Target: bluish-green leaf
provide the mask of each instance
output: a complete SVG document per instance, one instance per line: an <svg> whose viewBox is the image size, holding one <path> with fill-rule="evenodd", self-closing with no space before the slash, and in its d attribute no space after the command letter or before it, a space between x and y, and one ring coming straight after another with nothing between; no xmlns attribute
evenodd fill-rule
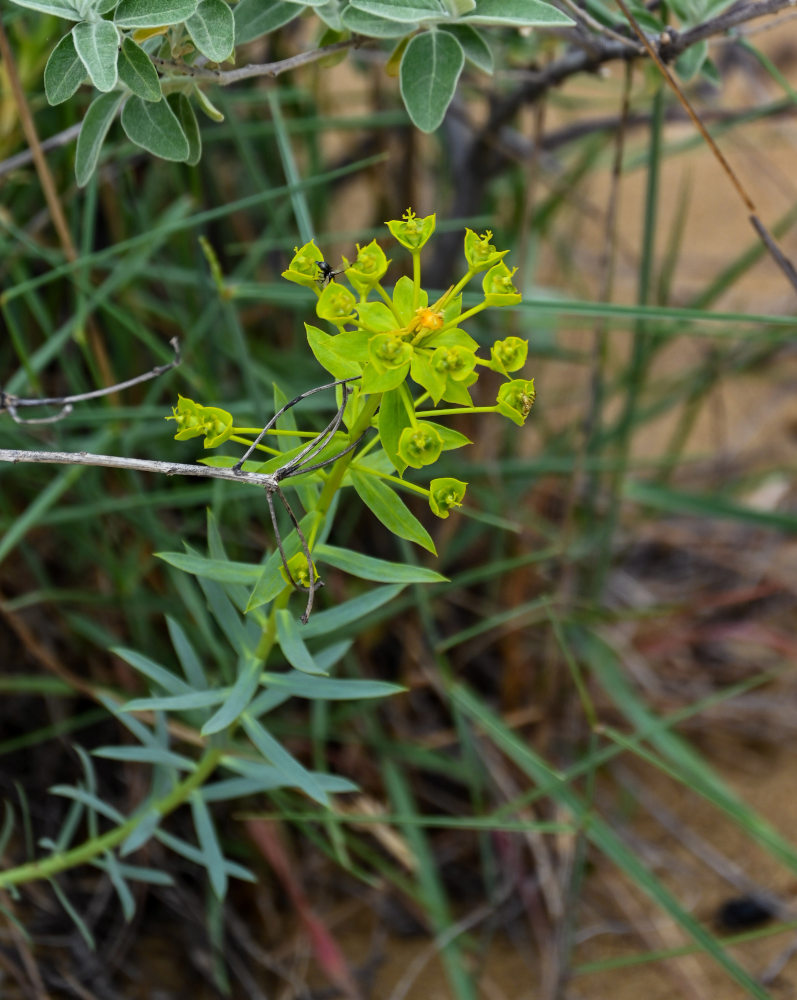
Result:
<svg viewBox="0 0 797 1000"><path fill-rule="evenodd" d="M205 866L205 859L201 851L191 844L180 838L168 833L160 828L155 835L157 840L179 855L200 866ZM258 881L255 875L244 867L228 859L224 859L224 869L228 876L254 883Z"/></svg>
<svg viewBox="0 0 797 1000"><path fill-rule="evenodd" d="M194 14L198 5L198 0L121 0L116 10L114 19L117 26L124 29L157 27L168 25L178 24L186 20Z"/></svg>
<svg viewBox="0 0 797 1000"><path fill-rule="evenodd" d="M192 166L196 165L200 161L202 149L201 137L195 113L189 99L182 93L170 94L167 99L170 106L177 118L188 141L189 149L185 162Z"/></svg>
<svg viewBox="0 0 797 1000"><path fill-rule="evenodd" d="M85 115L77 142L75 168L77 183L81 188L86 185L94 172L103 143L124 96L121 92L111 92L99 96L92 102Z"/></svg>
<svg viewBox="0 0 797 1000"><path fill-rule="evenodd" d="M305 673L318 675L326 672L315 662L307 648L299 631L299 626L291 612L285 609L276 609L277 640L287 661L296 669Z"/></svg>
<svg viewBox="0 0 797 1000"><path fill-rule="evenodd" d="M351 6L368 14L405 24L429 20L443 19L450 16L444 5L438 0L351 0Z"/></svg>
<svg viewBox="0 0 797 1000"><path fill-rule="evenodd" d="M189 711L194 709L211 707L224 701L229 694L229 688L220 688L209 691L190 691L184 694L176 695L145 697L134 699L124 704L121 708L121 712L156 711Z"/></svg>
<svg viewBox="0 0 797 1000"><path fill-rule="evenodd" d="M206 689L208 685L201 661L188 637L180 624L167 614L166 619L171 641L189 685L196 690Z"/></svg>
<svg viewBox="0 0 797 1000"><path fill-rule="evenodd" d="M192 689L182 680L170 671L139 652L121 647L112 647L111 652L118 656L146 677L163 688L171 694L183 694L188 692Z"/></svg>
<svg viewBox="0 0 797 1000"><path fill-rule="evenodd" d="M19 6L46 14L50 14L73 21L77 21L82 19L83 15L76 5L65 0L13 0L13 2Z"/></svg>
<svg viewBox="0 0 797 1000"><path fill-rule="evenodd" d="M120 858L133 853L142 847L153 835L157 829L162 818L162 814L157 809L152 809L141 817L136 828L122 844L119 850Z"/></svg>
<svg viewBox="0 0 797 1000"><path fill-rule="evenodd" d="M195 790L191 795L190 801L194 825L203 859L203 863L208 872L212 888L219 899L224 899L227 887L227 874L225 868L225 861L210 813L199 791Z"/></svg>
<svg viewBox="0 0 797 1000"><path fill-rule="evenodd" d="M158 747L124 746L109 746L93 750L92 754L101 758L124 761L130 761L155 764L187 771L195 770L195 762L191 759L180 754Z"/></svg>
<svg viewBox="0 0 797 1000"><path fill-rule="evenodd" d="M295 696L310 699L337 700L347 700L379 698L403 692L407 688L386 682L354 679L313 678L301 673L292 672L284 674L263 674L261 682L270 687L278 687L289 692Z"/></svg>
<svg viewBox="0 0 797 1000"><path fill-rule="evenodd" d="M400 64L400 87L403 100L412 121L421 131L432 132L440 125L456 89L457 82L464 64L464 52L458 41L449 33L435 30L431 30L415 36L407 46Z"/></svg>
<svg viewBox="0 0 797 1000"><path fill-rule="evenodd" d="M569 26L575 23L572 19L552 5L538 0L477 0L476 9L462 18L462 23L496 25L509 25L521 27L530 26Z"/></svg>
<svg viewBox="0 0 797 1000"><path fill-rule="evenodd" d="M144 50L129 37L124 37L119 55L118 71L121 81L138 97L144 100L154 102L160 101L162 96L159 76L151 60Z"/></svg>
<svg viewBox="0 0 797 1000"><path fill-rule="evenodd" d="M241 0L234 8L235 34L236 44L243 44L275 30L298 16L303 9L296 4L279 0Z"/></svg>
<svg viewBox="0 0 797 1000"><path fill-rule="evenodd" d="M69 99L76 91L86 78L86 70L77 52L71 32L60 40L49 56L44 72L45 93L49 104L55 106Z"/></svg>
<svg viewBox="0 0 797 1000"><path fill-rule="evenodd" d="M282 772L286 783L299 788L316 801L325 806L329 804L328 796L314 775L310 772L298 761L255 719L244 712L242 723L248 737L264 759Z"/></svg>
<svg viewBox="0 0 797 1000"><path fill-rule="evenodd" d="M243 663L238 676L225 701L215 714L204 724L201 731L203 736L207 736L225 729L238 719L250 702L258 685L262 666L261 659L253 655L247 655Z"/></svg>
<svg viewBox="0 0 797 1000"><path fill-rule="evenodd" d="M492 75L493 71L493 56L488 44L483 35L470 25L457 23L449 25L441 25L441 29L452 34L460 44L464 52L466 59L483 72Z"/></svg>
<svg viewBox="0 0 797 1000"><path fill-rule="evenodd" d="M435 571L427 568L382 560L346 549L320 543L314 550L313 556L316 561L328 564L359 578L384 583L438 583L447 581L446 577Z"/></svg>
<svg viewBox="0 0 797 1000"><path fill-rule="evenodd" d="M233 50L235 38L235 29L233 13L229 5L223 0L199 0L196 11L185 23L191 37L198 50L213 62L221 62L229 58Z"/></svg>
<svg viewBox="0 0 797 1000"><path fill-rule="evenodd" d="M370 37L381 38L399 38L417 29L419 23L398 21L376 16L359 9L350 4L344 10L342 14L343 25L353 32Z"/></svg>
<svg viewBox="0 0 797 1000"><path fill-rule="evenodd" d="M310 620L301 630L301 638L306 639L317 636L331 635L336 630L354 625L360 619L396 597L404 589L404 584L395 584L369 590L366 593L321 612L315 612Z"/></svg>
<svg viewBox="0 0 797 1000"><path fill-rule="evenodd" d="M74 26L72 34L76 50L95 87L102 92L108 92L114 89L118 80L117 65L119 38L118 30L112 22L100 19L95 21L84 21Z"/></svg>
<svg viewBox="0 0 797 1000"><path fill-rule="evenodd" d="M166 101L154 103L145 101L133 95L124 106L121 117L122 127L131 141L163 159L175 161L186 161L190 151L188 140L178 119Z"/></svg>
<svg viewBox="0 0 797 1000"><path fill-rule="evenodd" d="M352 484L362 500L386 528L400 537L414 542L436 555L435 546L429 534L420 522L410 511L394 490L376 476L368 475L352 470L351 475Z"/></svg>

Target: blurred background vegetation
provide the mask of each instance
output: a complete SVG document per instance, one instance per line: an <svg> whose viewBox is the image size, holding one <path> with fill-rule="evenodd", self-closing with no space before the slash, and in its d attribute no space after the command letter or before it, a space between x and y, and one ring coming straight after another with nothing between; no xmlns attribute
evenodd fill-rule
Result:
<svg viewBox="0 0 797 1000"><path fill-rule="evenodd" d="M195 167L156 160L112 130L96 175L83 191L74 184L74 137L89 96L49 108L41 74L58 31L55 19L2 5L14 66L0 64L0 371L4 389L26 395L80 392L126 378L170 359L169 338L179 335L185 362L175 374L76 410L66 421L34 428L2 419L2 447L88 451L193 462L195 442L177 443L165 419L179 392L262 425L270 416L275 381L289 397L324 380L303 336L314 296L279 279L308 219L329 263L352 254L407 208L438 215L438 234L425 250L424 271L441 290L458 269L464 227L493 230L497 247L509 247L524 305L468 327L483 345L508 334L528 338L538 401L526 427L469 419L460 428L476 442L445 471L470 482L467 508L440 523L413 505L434 535L440 560L397 545L353 498L338 511L334 541L386 559L421 560L451 577L451 585L410 589L360 633L343 672L404 683L408 693L376 703L286 705L276 732L299 758L354 779L362 789L327 813L288 793L251 799L251 810L217 815L227 851L258 874L259 885L236 884L222 906L190 867L169 862L173 886L140 885L135 918L126 921L103 873L79 868L61 879L97 949L47 893L32 888L4 904L29 934L8 920L0 938L0 992L7 997L471 997L508 998L793 996L795 765L797 533L794 291L749 225L747 211L654 65L609 58L591 74L551 72L589 42L565 32L500 32L494 78L468 69L439 131L425 136L409 123L382 48L363 48L340 62L212 91L225 121L203 125L203 160ZM212 510L232 559L258 561L273 543L260 498L221 483L161 481L127 472L24 465L0 467L0 788L27 821L6 849L8 864L61 827L65 805L46 790L81 773L75 743L87 749L123 738L97 693L137 690L134 672L108 649L120 644L167 656L166 612L221 657L193 581L154 556L185 541L204 552L207 508ZM787 255L795 253L794 89L797 28L779 18L751 22L710 41L713 71L683 84ZM248 47L248 62L270 62L318 44L318 24L306 16ZM10 81L18 74L69 234L57 233ZM135 766L98 761L101 795L128 812L142 789ZM326 603L352 594L350 582L329 579ZM201 237L217 255L224 281L214 282Z"/></svg>

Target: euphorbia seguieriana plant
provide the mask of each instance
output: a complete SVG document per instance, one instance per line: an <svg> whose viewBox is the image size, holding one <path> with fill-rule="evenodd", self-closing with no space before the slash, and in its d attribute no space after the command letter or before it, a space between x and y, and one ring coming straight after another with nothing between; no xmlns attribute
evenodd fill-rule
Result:
<svg viewBox="0 0 797 1000"><path fill-rule="evenodd" d="M106 870L129 918L135 905L126 880L169 881L168 873L125 861L152 838L206 868L215 893L223 897L229 877L253 878L247 870L224 856L209 805L292 788L327 808L332 794L356 789L345 777L306 768L270 731L266 717L291 697L320 701L377 698L402 690L386 681L325 676L346 653L359 620L397 595L406 584L439 582L444 579L430 568L379 559L327 543L337 493L349 485L389 530L434 552L432 538L396 492L401 489L425 496L437 517L446 518L462 504L467 484L454 477L429 475L443 453L469 444L467 437L439 420L462 413L499 414L522 426L534 401L534 380L513 377L525 364L528 343L514 336L496 341L485 359L463 324L487 308L513 305L521 301L502 251L492 246L492 235L465 231L465 274L431 304L421 282L421 251L434 231L435 216L417 218L411 210L387 227L412 257L412 277L400 277L391 293L381 284L390 262L375 241L360 249L354 262L344 261L349 288L337 281L313 241L297 250L284 277L317 293L316 315L332 327L332 334L308 323L307 338L313 354L334 379L339 414L322 435L297 430L290 403L277 391L279 418L271 431L237 426L229 411L181 397L173 411L178 440L202 436L208 450L232 443L252 449L242 471L269 474L269 505L283 480L294 486L305 512L286 539L258 567L229 561L213 516L208 517L209 559L193 551L160 553L161 558L196 577L208 604L192 602L189 629L168 618L175 663L163 665L132 649L113 649L146 680L150 694L130 701L108 691L97 695L136 741L97 749L95 755L152 768L151 788L128 818L98 796L90 757L80 751L86 780L76 786L61 785L51 790L72 802L60 834L42 843L44 856L0 872L0 889L7 889L87 863ZM288 604L294 589L305 589L309 608L319 583L316 560L371 582L368 590L314 615L301 626ZM163 829L164 816L189 803L197 839L195 845ZM485 372L499 380L495 404L475 407L469 391ZM462 291L474 279L481 278L482 300L463 312ZM241 447L236 456L211 456L203 461L218 467L241 467ZM409 469L425 475L423 485L404 477ZM84 814L89 837L75 845ZM0 854L9 838L11 823L0 832ZM311 441L314 453L297 466L296 462ZM182 753L171 749L174 738L184 743ZM100 821L114 825L100 833Z"/></svg>
<svg viewBox="0 0 797 1000"><path fill-rule="evenodd" d="M512 378L526 363L528 342L513 336L493 342L489 358L479 358L477 342L462 325L487 308L516 305L521 299L504 258L509 251L494 248L491 231L480 235L468 228L464 239L465 274L433 303L421 283L421 252L435 230L435 215L420 218L409 208L401 219L386 223L391 234L412 256L412 277L401 277L390 292L381 284L390 263L375 240L359 250L353 263L345 259L343 271L334 273L313 241L297 249L283 278L316 291L316 315L334 329L333 334L306 323L307 342L320 364L347 388L342 424L313 462L341 458L296 480L307 513L306 540L310 552L323 532L333 498L342 487L351 486L387 529L435 553L433 539L396 493L397 488L425 496L437 517L445 518L463 502L467 483L449 476L431 478L427 487L404 478L407 469L430 471L444 453L470 443L465 435L437 420L465 413L497 413L523 426L535 399L534 379ZM213 449L229 441L250 446L259 429L238 427L229 412L181 397L171 416L178 424L177 440L203 436L205 449ZM245 471L273 472L301 450L313 433L276 428L270 432L282 447L257 443L264 460L251 459L241 466ZM284 566L273 565L273 579L259 581L260 596L274 598L281 579L287 588L277 599L283 605L293 585L309 587L317 578L303 551L295 551ZM493 406L475 406L469 390L487 369L502 379ZM462 292L471 280L480 276L484 299L463 312ZM237 459L216 457L204 460L214 466L234 465ZM293 434L300 442L293 451L281 450ZM330 277L344 272L351 289ZM256 593L250 607L262 604Z"/></svg>

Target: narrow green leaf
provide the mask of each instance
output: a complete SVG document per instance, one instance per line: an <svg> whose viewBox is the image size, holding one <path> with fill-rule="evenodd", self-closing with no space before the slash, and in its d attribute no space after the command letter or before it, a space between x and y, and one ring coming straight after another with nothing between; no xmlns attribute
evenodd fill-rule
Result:
<svg viewBox="0 0 797 1000"><path fill-rule="evenodd" d="M16 5L29 9L74 21L82 20L83 14L76 4L71 3L66 0L13 0Z"/></svg>
<svg viewBox="0 0 797 1000"><path fill-rule="evenodd" d="M326 544L320 544L314 549L313 556L316 561L331 565L358 578L386 583L439 583L448 581L446 577L433 570L422 567L382 560L346 549L340 548Z"/></svg>
<svg viewBox="0 0 797 1000"><path fill-rule="evenodd" d="M208 683L201 661L189 639L182 627L177 621L167 615L166 620L172 645L180 662L184 674L189 685L196 690L207 689Z"/></svg>
<svg viewBox="0 0 797 1000"><path fill-rule="evenodd" d="M436 551L433 541L424 527L410 511L393 489L376 477L351 470L351 480L356 491L365 504L384 525L396 535L414 542L436 555Z"/></svg>
<svg viewBox="0 0 797 1000"><path fill-rule="evenodd" d="M449 16L448 12L439 0L380 0L351 0L352 7L371 15L406 24L417 21L443 19Z"/></svg>
<svg viewBox="0 0 797 1000"><path fill-rule="evenodd" d="M84 21L74 26L72 33L76 51L83 63L95 87L102 92L108 92L114 89L118 80L117 64L119 41L118 30L112 22L100 19L95 21Z"/></svg>
<svg viewBox="0 0 797 1000"><path fill-rule="evenodd" d="M258 685L262 666L260 658L247 654L235 683L230 690L227 698L218 710L204 725L201 731L203 736L211 735L225 729L238 719L249 704Z"/></svg>
<svg viewBox="0 0 797 1000"><path fill-rule="evenodd" d="M407 688L386 682L352 679L338 679L319 677L312 677L296 672L282 674L266 673L262 675L262 683L269 687L277 687L290 692L293 696L311 699L334 700L349 700L379 698L403 692Z"/></svg>
<svg viewBox="0 0 797 1000"><path fill-rule="evenodd" d="M71 32L60 40L51 53L44 70L44 79L45 93L49 104L54 106L64 102L73 95L86 78L86 70L77 52Z"/></svg>
<svg viewBox="0 0 797 1000"><path fill-rule="evenodd" d="M460 23L473 24L527 26L567 26L575 23L572 19L552 5L538 0L477 0L476 9L462 18Z"/></svg>
<svg viewBox="0 0 797 1000"><path fill-rule="evenodd" d="M158 102L162 96L159 76L151 60L144 50L129 37L123 38L118 64L118 71L121 81L138 97L146 101Z"/></svg>
<svg viewBox="0 0 797 1000"><path fill-rule="evenodd" d="M186 161L189 154L189 144L178 119L167 102L163 101L155 103L147 102L134 95L128 100L123 109L121 119L122 127L131 141L163 159L175 161Z"/></svg>
<svg viewBox="0 0 797 1000"><path fill-rule="evenodd" d="M328 796L314 775L310 772L298 761L255 719L245 712L242 718L242 724L251 742L267 762L280 770L286 783L299 788L316 801L325 806L329 804Z"/></svg>
<svg viewBox="0 0 797 1000"><path fill-rule="evenodd" d="M167 99L180 124L188 142L189 150L185 162L192 166L196 165L201 160L202 145L200 131L194 110L188 98L182 93L170 94Z"/></svg>
<svg viewBox="0 0 797 1000"><path fill-rule="evenodd" d="M229 58L233 50L235 39L235 29L233 13L229 5L223 0L199 0L196 12L187 19L186 26L191 37L198 50L213 62L221 62Z"/></svg>
<svg viewBox="0 0 797 1000"><path fill-rule="evenodd" d="M121 708L121 712L156 711L189 711L193 709L209 707L219 704L229 695L229 688L223 688L210 691L191 691L187 693L178 695L145 697L134 699L124 704Z"/></svg>
<svg viewBox="0 0 797 1000"><path fill-rule="evenodd" d="M101 149L111 124L125 95L118 92L111 92L99 96L92 102L85 115L77 142L75 168L77 182L80 187L85 187L95 170Z"/></svg>
<svg viewBox="0 0 797 1000"><path fill-rule="evenodd" d="M140 653L136 651L120 647L112 647L110 651L122 659L140 673L172 694L184 694L191 690L189 686L172 672Z"/></svg>
<svg viewBox="0 0 797 1000"><path fill-rule="evenodd" d="M292 20L302 12L302 8L296 4L279 0L241 0L234 8L235 34L236 44L243 44L273 31Z"/></svg>
<svg viewBox="0 0 797 1000"><path fill-rule="evenodd" d="M433 132L441 123L453 95L464 64L464 52L458 41L449 33L433 30L414 36L403 54L400 67L400 87L403 100L412 121L422 132Z"/></svg>
<svg viewBox="0 0 797 1000"><path fill-rule="evenodd" d="M318 675L325 673L314 660L299 632L299 627L293 615L287 609L277 609L276 614L277 640L287 661L296 669L305 673Z"/></svg>
<svg viewBox="0 0 797 1000"><path fill-rule="evenodd" d="M136 851L149 841L159 826L162 816L156 809L152 809L141 817L137 827L121 845L119 851L120 857L124 857Z"/></svg>
<svg viewBox="0 0 797 1000"><path fill-rule="evenodd" d="M97 859L96 865L106 872L119 898L125 920L130 921L135 913L135 899L119 869L119 865L115 855L111 851L107 851L101 859Z"/></svg>
<svg viewBox="0 0 797 1000"><path fill-rule="evenodd" d="M191 844L159 828L155 835L157 840L179 855L200 866L205 866L205 860L201 851ZM254 883L258 880L253 873L244 867L224 858L224 871L230 876Z"/></svg>
<svg viewBox="0 0 797 1000"><path fill-rule="evenodd" d="M191 795L190 801L194 825L203 858L203 863L207 870L213 891L220 900L225 898L227 886L227 876L225 868L225 861L210 813L199 791L194 791Z"/></svg>
<svg viewBox="0 0 797 1000"><path fill-rule="evenodd" d="M466 59L484 73L492 75L494 64L492 53L486 40L480 32L470 25L457 23L449 25L441 25L441 30L448 32L453 35L462 47Z"/></svg>
<svg viewBox="0 0 797 1000"><path fill-rule="evenodd" d="M155 764L174 768L185 771L191 771L195 769L195 762L189 758L163 748L134 746L109 746L93 750L92 755L106 759Z"/></svg>
<svg viewBox="0 0 797 1000"><path fill-rule="evenodd" d="M397 596L404 588L404 584L395 584L373 589L353 599L321 612L316 612L301 630L302 639L330 635L335 631L344 627L351 627L363 617L387 603Z"/></svg>
<svg viewBox="0 0 797 1000"><path fill-rule="evenodd" d="M194 14L198 5L198 0L121 0L116 10L114 19L117 26L124 29L157 27L178 24L186 20Z"/></svg>
<svg viewBox="0 0 797 1000"><path fill-rule="evenodd" d="M157 552L156 556L183 572L224 583L239 583L250 585L262 575L263 567L244 563L231 561L227 562L211 559L191 553L167 552Z"/></svg>

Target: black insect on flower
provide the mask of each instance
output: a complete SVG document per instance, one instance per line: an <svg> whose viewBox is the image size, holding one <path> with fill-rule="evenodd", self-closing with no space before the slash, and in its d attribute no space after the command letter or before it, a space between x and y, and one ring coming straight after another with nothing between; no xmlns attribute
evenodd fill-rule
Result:
<svg viewBox="0 0 797 1000"><path fill-rule="evenodd" d="M323 261L315 261L320 273L317 282L321 288L325 288L330 282L334 281L336 275L342 274L345 268L333 269L330 265Z"/></svg>

